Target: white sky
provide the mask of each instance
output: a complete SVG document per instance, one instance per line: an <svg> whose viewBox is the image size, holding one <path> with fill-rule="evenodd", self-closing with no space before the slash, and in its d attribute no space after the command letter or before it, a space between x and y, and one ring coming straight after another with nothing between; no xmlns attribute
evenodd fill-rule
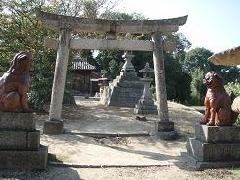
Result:
<svg viewBox="0 0 240 180"><path fill-rule="evenodd" d="M141 13L145 16L150 19L157 19L170 18L188 15L188 19L185 25L180 28L179 32L182 32L192 44L192 48L197 47L204 47L216 53L217 52L225 50L240 45L240 0L121 0L117 9L117 10L121 12L132 13L134 12Z"/></svg>

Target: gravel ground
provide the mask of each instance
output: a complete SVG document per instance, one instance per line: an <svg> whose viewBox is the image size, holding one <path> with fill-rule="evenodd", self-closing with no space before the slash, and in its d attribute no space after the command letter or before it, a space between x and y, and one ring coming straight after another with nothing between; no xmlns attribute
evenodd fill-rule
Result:
<svg viewBox="0 0 240 180"><path fill-rule="evenodd" d="M95 179L103 180L101 179L108 180L147 180L145 179L154 180L170 180L174 179L181 180L213 180L222 179L226 180L239 179L239 175L234 177L234 173L230 170L222 169L213 170L197 171L192 171L191 168L187 170L182 170L175 166L171 167L162 167L140 168L62 168L49 166L47 170L43 171L22 172L14 171L9 171L1 172L0 175L3 179L15 179L28 180L26 179L35 180L78 180L82 179L89 180L97 180Z"/></svg>

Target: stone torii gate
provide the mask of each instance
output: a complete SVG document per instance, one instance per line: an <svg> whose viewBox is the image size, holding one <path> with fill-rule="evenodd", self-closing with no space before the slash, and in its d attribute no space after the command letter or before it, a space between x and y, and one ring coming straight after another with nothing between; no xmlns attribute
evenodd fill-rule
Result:
<svg viewBox="0 0 240 180"><path fill-rule="evenodd" d="M187 19L187 16L169 19L153 20L114 20L90 19L66 16L53 14L40 11L37 11L37 16L42 22L45 27L59 31L59 37L58 41L54 39L46 39L46 47L57 49L57 54L54 78L50 108L49 120L44 123L44 133L51 134L55 134L62 133L63 129L63 123L61 119L62 103L63 99L66 75L69 55L69 49L113 49L137 51L153 51L153 57L154 67L158 112L159 116L158 125L158 131L163 133L159 135L166 139L168 138L168 134L173 134L174 130L174 123L169 121L168 112L165 78L163 51L172 51L176 48L171 45L173 44L164 43L163 36L166 33L170 33L178 31L179 27L185 24ZM151 34L152 39L150 41L136 40L118 40L114 39L116 33L145 34ZM106 33L106 39L84 39L80 38L76 39L71 39L71 33L75 32L95 32Z"/></svg>

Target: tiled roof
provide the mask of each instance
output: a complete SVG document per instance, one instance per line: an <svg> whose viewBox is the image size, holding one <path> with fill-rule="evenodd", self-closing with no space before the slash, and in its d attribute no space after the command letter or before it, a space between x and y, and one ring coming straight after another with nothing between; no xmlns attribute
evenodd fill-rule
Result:
<svg viewBox="0 0 240 180"><path fill-rule="evenodd" d="M95 66L92 65L87 62L87 59L81 58L75 58L74 60L73 58L72 64L71 66L73 70L94 70L96 69Z"/></svg>

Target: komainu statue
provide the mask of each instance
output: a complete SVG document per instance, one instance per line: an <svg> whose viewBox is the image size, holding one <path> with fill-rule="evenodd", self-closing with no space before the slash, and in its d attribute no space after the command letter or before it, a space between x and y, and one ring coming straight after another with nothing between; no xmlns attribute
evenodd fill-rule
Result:
<svg viewBox="0 0 240 180"><path fill-rule="evenodd" d="M211 126L225 126L232 125L236 121L238 114L234 112L231 110L231 106L232 102L230 97L227 93L224 88L223 78L218 74L215 72L208 72L205 76L203 82L207 87L207 91L204 103L206 108L205 112L205 116L202 122L200 123L205 124Z"/></svg>
<svg viewBox="0 0 240 180"><path fill-rule="evenodd" d="M0 77L0 111L17 112L32 112L29 108L27 100L28 100L27 95L30 83L30 71L32 64L32 55L29 53L25 52L21 52L17 54L16 54L12 61L11 62L10 69L6 72L4 73L2 77Z"/></svg>

